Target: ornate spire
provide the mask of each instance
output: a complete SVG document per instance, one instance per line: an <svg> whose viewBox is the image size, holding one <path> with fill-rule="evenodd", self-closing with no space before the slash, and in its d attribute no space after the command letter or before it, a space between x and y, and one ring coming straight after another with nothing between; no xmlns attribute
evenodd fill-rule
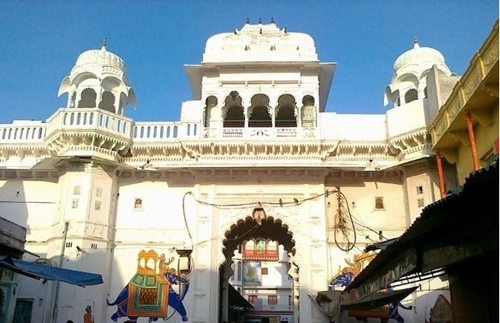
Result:
<svg viewBox="0 0 500 323"><path fill-rule="evenodd" d="M274 19L275 18L271 17L271 23L274 24L275 22L274 23Z"/></svg>
<svg viewBox="0 0 500 323"><path fill-rule="evenodd" d="M246 20L246 24L249 24L250 22L249 18L247 16Z"/></svg>
<svg viewBox="0 0 500 323"><path fill-rule="evenodd" d="M417 37L415 35L413 42L414 46L413 44L413 48L418 48L420 47L418 41Z"/></svg>
<svg viewBox="0 0 500 323"><path fill-rule="evenodd" d="M105 36L102 41L102 45L101 49L102 49L106 50L107 48L107 39Z"/></svg>

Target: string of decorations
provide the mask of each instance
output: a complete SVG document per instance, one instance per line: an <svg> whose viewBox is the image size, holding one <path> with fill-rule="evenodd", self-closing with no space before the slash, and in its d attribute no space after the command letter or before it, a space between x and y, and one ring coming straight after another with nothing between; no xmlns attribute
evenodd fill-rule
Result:
<svg viewBox="0 0 500 323"><path fill-rule="evenodd" d="M378 234L385 239L380 233L356 220L354 218L350 209L348 199L338 186L335 190L325 190L325 192L302 199L293 198L291 201L284 201L280 198L277 202L268 201L264 202L259 201L239 203L215 203L197 198L191 191L185 193L182 204L182 208L185 225L192 245L194 244L187 220L185 209L185 199L190 194L197 203L221 209L242 209L256 207L257 205L260 207L288 207L299 206L303 203L323 197L327 197L333 194L337 194L337 213L335 214L334 239L336 246L341 250L345 252L351 251L355 246L357 242L357 225ZM252 228L244 234L248 234L254 228Z"/></svg>

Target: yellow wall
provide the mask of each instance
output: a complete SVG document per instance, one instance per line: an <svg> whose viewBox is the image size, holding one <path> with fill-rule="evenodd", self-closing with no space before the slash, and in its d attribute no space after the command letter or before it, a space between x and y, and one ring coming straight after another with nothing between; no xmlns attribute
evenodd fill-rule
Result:
<svg viewBox="0 0 500 323"><path fill-rule="evenodd" d="M484 162L480 159L487 157L493 150L495 140L499 137L499 108L498 101L491 111L491 123L488 127L484 127L478 123L475 124L474 130L477 152L481 167L486 166ZM471 147L460 145L458 152L458 156L456 165L457 167L457 172L460 185L464 183L469 174L474 171L473 167Z"/></svg>

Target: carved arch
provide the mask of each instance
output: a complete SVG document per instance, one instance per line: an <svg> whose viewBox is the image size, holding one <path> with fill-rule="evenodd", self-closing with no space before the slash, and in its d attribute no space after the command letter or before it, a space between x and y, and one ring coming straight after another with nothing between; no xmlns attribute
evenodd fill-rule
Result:
<svg viewBox="0 0 500 323"><path fill-rule="evenodd" d="M114 94L110 91L104 91L102 94L101 101L99 104L99 108L113 113L116 113L115 103L116 99Z"/></svg>
<svg viewBox="0 0 500 323"><path fill-rule="evenodd" d="M241 128L245 126L245 120L244 109L242 103L242 99L237 91L231 91L224 101L225 104L221 111L223 120L223 127L232 128Z"/></svg>
<svg viewBox="0 0 500 323"><path fill-rule="evenodd" d="M91 88L86 88L81 92L80 99L78 104L78 108L92 108L96 107L96 102L97 94L95 90Z"/></svg>
<svg viewBox="0 0 500 323"><path fill-rule="evenodd" d="M275 127L280 128L297 127L297 121L298 109L296 105L296 100L292 95L288 94L283 94L278 99L278 104L275 109Z"/></svg>
<svg viewBox="0 0 500 323"><path fill-rule="evenodd" d="M272 127L272 109L270 105L270 100L268 96L264 94L255 94L251 99L251 103L249 108L248 106L248 127Z"/></svg>

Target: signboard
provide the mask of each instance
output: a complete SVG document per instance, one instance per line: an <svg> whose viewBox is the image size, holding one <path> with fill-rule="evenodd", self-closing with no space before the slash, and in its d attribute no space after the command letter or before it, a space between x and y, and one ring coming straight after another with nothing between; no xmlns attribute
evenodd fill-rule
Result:
<svg viewBox="0 0 500 323"><path fill-rule="evenodd" d="M261 262L255 261L249 261L243 263L243 284L246 286L261 286L262 284L261 267Z"/></svg>

